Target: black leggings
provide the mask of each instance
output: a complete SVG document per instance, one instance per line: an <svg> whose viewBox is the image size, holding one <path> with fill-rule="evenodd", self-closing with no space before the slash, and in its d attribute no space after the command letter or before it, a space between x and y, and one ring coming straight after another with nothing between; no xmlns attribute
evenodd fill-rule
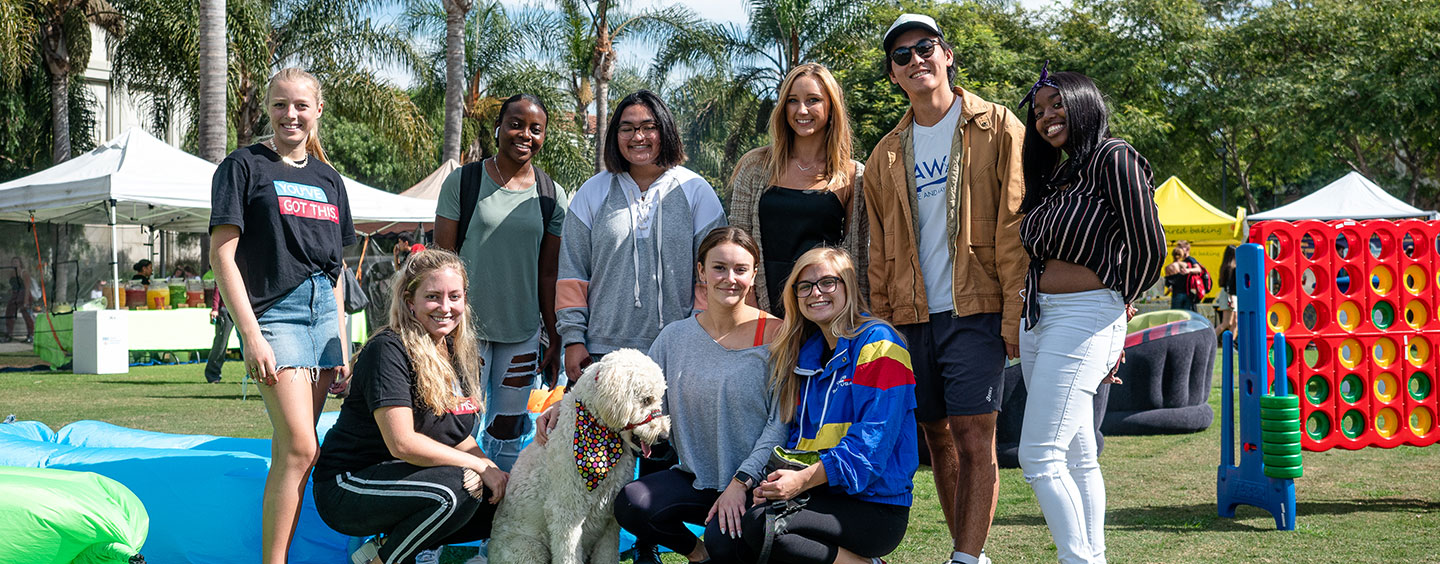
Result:
<svg viewBox="0 0 1440 564"><path fill-rule="evenodd" d="M809 490L810 499L804 508L786 518L784 531L774 537L769 562L792 564L829 564L835 561L839 548L844 548L862 557L871 558L884 556L895 550L903 539L908 522L909 507L862 501L850 496L834 493L823 486ZM755 561L763 547L765 535L765 510L769 503L753 507L742 516L742 561Z"/></svg>
<svg viewBox="0 0 1440 564"><path fill-rule="evenodd" d="M354 472L344 472L330 479L316 479L314 493L317 510L323 521L338 532L353 536L386 535L386 542L379 547L378 554L384 563L412 562L416 552L445 545L474 541L489 537L496 506L473 498L463 487L463 469L455 466L422 467L396 461L374 465Z"/></svg>
<svg viewBox="0 0 1440 564"><path fill-rule="evenodd" d="M637 544L648 543L662 545L683 556L693 552L699 540L684 524L689 523L705 526L704 541L712 564L726 564L740 561L738 542L720 532L717 518L705 523L706 516L721 492L717 490L698 490L693 487L694 475L677 469L668 469L643 476L624 487L616 499L614 513L619 524L637 537Z"/></svg>

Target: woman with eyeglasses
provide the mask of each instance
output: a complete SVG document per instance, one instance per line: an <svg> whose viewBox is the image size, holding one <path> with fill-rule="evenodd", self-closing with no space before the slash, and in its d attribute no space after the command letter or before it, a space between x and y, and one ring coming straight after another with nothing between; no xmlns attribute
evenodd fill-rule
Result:
<svg viewBox="0 0 1440 564"><path fill-rule="evenodd" d="M1108 136L1108 111L1102 94L1088 76L1064 71L1047 77L1044 72L1021 105L1031 102L1023 151L1026 188L1020 237L1032 258L1026 280L1025 328L1020 337L1020 359L1028 394L1018 455L1024 476L1033 489L1055 542L1060 562L1105 562L1104 518L1105 490L1094 441L1092 397L1122 359L1127 319L1133 313L1132 302L1158 279L1165 252L1165 238L1153 197L1152 173L1148 162L1126 141Z"/></svg>
<svg viewBox="0 0 1440 564"><path fill-rule="evenodd" d="M853 261L843 250L822 246L801 254L783 291L783 304L789 313L771 347L770 385L780 398L779 416L790 428L786 447L819 454L817 461L799 470L777 469L764 476L753 492L754 504L741 519L742 561L753 561L767 545L766 511L788 511L783 530L771 531L769 561L787 563L875 563L898 546L906 531L917 461L914 383L909 354L899 333L885 321L870 316L864 303L853 295L859 278Z"/></svg>
<svg viewBox="0 0 1440 564"><path fill-rule="evenodd" d="M715 190L700 176L680 164L687 158L669 107L653 92L642 90L623 98L610 118L604 146L605 170L586 181L575 194L564 224L556 300L558 332L565 347L565 367L568 378L574 382L591 359L620 348L648 349L664 324L689 317L695 302L695 252L705 234L727 222Z"/></svg>
<svg viewBox="0 0 1440 564"><path fill-rule="evenodd" d="M696 251L707 232L726 224L723 208L711 185L694 172L680 165L686 158L679 131L667 106L657 95L645 89L622 98L610 118L604 145L605 170L586 181L575 193L564 224L556 294L557 328L564 346L565 373L573 383L586 365L607 353L624 347L648 351L665 324L690 317L696 303ZM641 460L641 474L671 466L674 454L664 449L653 452L658 461ZM651 546L638 546L636 563L659 562Z"/></svg>
<svg viewBox="0 0 1440 564"><path fill-rule="evenodd" d="M756 266L755 299L760 308L783 317L781 294L795 259L813 247L838 244L858 260L857 271L866 272L868 231L861 180L865 166L852 159L852 134L842 89L826 66L809 62L792 69L780 87L779 102L771 113L769 129L772 144L749 151L740 161L732 175L728 212L732 224L753 236L764 258ZM860 276L859 296L868 296L868 277Z"/></svg>

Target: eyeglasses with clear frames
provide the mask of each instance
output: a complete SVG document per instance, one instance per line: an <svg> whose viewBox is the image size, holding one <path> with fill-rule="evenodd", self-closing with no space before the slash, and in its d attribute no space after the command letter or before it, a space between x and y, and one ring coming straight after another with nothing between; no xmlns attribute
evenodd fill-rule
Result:
<svg viewBox="0 0 1440 564"><path fill-rule="evenodd" d="M817 290L822 294L832 294L843 283L842 279L836 276L826 276L814 281L802 281L794 283L793 288L798 298L805 298L810 296L813 292Z"/></svg>
<svg viewBox="0 0 1440 564"><path fill-rule="evenodd" d="M658 130L658 126L652 122L646 122L637 126L626 124L620 125L617 129L618 133L623 137L628 137L632 136L638 131L644 136L651 136Z"/></svg>

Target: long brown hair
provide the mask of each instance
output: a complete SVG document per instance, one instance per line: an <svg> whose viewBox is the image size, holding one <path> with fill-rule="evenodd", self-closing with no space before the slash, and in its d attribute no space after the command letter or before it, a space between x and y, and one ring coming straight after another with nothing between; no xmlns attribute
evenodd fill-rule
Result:
<svg viewBox="0 0 1440 564"><path fill-rule="evenodd" d="M453 270L461 277L463 287L468 294L469 284L467 270L459 257L450 251L435 249L426 249L410 255L393 284L389 328L400 336L416 376L417 395L437 417L458 406L462 399L454 394L455 384L460 384L483 410L484 390L479 387L479 353L472 327L472 318L468 296L457 326L446 338L448 358L442 352L410 307L410 302L418 286L431 275L445 269Z"/></svg>
<svg viewBox="0 0 1440 564"><path fill-rule="evenodd" d="M767 166L771 185L777 184L782 177L793 147L795 134L788 121L786 109L786 100L798 79L811 76L817 81L828 99L829 105L825 154L827 158L825 169L818 176L824 179L828 188L842 185L849 180L853 150L853 138L843 91L831 72L824 66L817 63L806 63L792 69L780 87L776 106L772 111L769 122L769 133L773 143Z"/></svg>
<svg viewBox="0 0 1440 564"><path fill-rule="evenodd" d="M313 75L300 68L290 67L277 72L270 80L267 86L265 103L269 105L270 92L276 83L283 82L308 81L314 89L317 106L323 106L324 100L323 90L320 81ZM325 163L330 164L320 140L318 119L311 123L310 131L308 131L306 146L307 154L315 156Z"/></svg>
<svg viewBox="0 0 1440 564"><path fill-rule="evenodd" d="M844 286L847 299L842 311L831 324L830 333L838 338L855 338L862 324L862 314L869 315L868 307L859 291L856 268L853 260L845 250L833 247L817 247L801 255L796 261L783 289L783 304L787 313L778 336L770 346L771 358L770 386L779 394L781 419L787 423L793 420L801 381L795 374L800 349L810 337L820 330L818 325L803 316L793 285L805 269L818 264L826 264L836 271Z"/></svg>

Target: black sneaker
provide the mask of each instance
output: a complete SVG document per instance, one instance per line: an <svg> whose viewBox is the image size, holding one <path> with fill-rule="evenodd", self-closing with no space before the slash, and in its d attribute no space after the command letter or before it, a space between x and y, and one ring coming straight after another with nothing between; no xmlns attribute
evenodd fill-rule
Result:
<svg viewBox="0 0 1440 564"><path fill-rule="evenodd" d="M652 544L636 544L634 549L635 553L633 564L662 564L656 546Z"/></svg>

